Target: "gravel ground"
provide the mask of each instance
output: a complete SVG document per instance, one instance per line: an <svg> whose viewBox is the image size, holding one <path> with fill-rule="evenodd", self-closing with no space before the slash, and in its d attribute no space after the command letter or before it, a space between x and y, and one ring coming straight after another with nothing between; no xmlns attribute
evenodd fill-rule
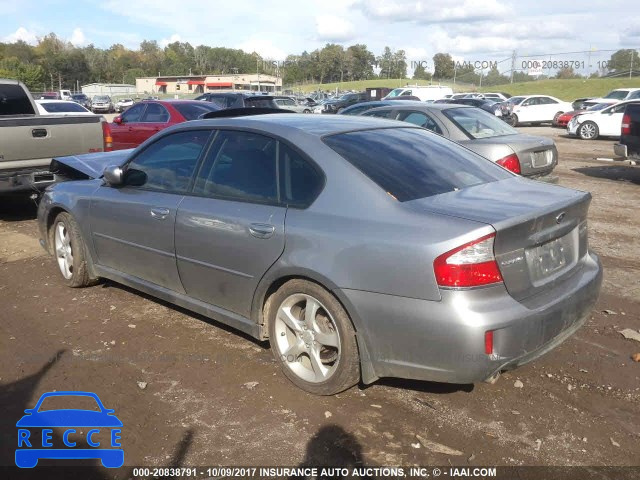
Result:
<svg viewBox="0 0 640 480"><path fill-rule="evenodd" d="M293 387L279 371L266 346L217 323L110 282L80 290L63 287L55 264L38 246L34 207L27 201L2 201L0 213L0 395L1 465L12 465L17 422L25 408L32 408L41 393L54 390L83 390L97 393L107 408L114 408L122 423L126 465L297 465L314 463L385 465L639 465L640 453L640 365L629 358L640 349L640 344L617 333L625 328L640 329L640 219L640 168L596 161L595 157L611 157L613 140L578 141L548 127L524 127L523 132L554 137L560 153L559 184L593 193L589 222L591 247L600 255L606 270L602 293L589 321L577 334L540 360L503 375L496 384L456 385L387 379L328 398L311 396ZM100 478L129 478L131 474L94 467Z"/></svg>

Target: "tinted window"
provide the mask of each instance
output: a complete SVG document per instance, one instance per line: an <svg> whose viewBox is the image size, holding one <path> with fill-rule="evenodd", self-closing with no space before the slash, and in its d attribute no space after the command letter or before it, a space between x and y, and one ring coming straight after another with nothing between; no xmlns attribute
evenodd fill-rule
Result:
<svg viewBox="0 0 640 480"><path fill-rule="evenodd" d="M432 118L422 112L410 111L399 112L397 119L403 121L414 124L435 132L441 134L442 132L441 130Z"/></svg>
<svg viewBox="0 0 640 480"><path fill-rule="evenodd" d="M182 193L187 191L196 165L199 157L210 136L210 130L199 130L197 131L186 131L174 133L163 137L146 148L129 164L126 175L136 179L140 179L139 171L146 173L146 181L134 184L143 186L150 189L166 191L174 193Z"/></svg>
<svg viewBox="0 0 640 480"><path fill-rule="evenodd" d="M245 107L258 108L278 108L273 99L271 98L262 98L258 96L254 97L250 97L244 99Z"/></svg>
<svg viewBox="0 0 640 480"><path fill-rule="evenodd" d="M173 107L187 120L193 120L198 119L201 115L213 111L217 111L221 109L217 105L213 103L208 103L194 104L188 103L190 104L174 104Z"/></svg>
<svg viewBox="0 0 640 480"><path fill-rule="evenodd" d="M432 196L506 178L513 176L493 163L450 141L420 129L409 128L385 129L361 131L334 135L324 138L325 143L356 167L388 193L401 202Z"/></svg>
<svg viewBox="0 0 640 480"><path fill-rule="evenodd" d="M142 114L147 104L137 104L127 109L125 113L121 117L124 122L139 122Z"/></svg>
<svg viewBox="0 0 640 480"><path fill-rule="evenodd" d="M142 122L155 123L164 123L169 121L169 114L167 110L161 105L156 103L149 103L145 112L141 120Z"/></svg>
<svg viewBox="0 0 640 480"><path fill-rule="evenodd" d="M0 115L34 115L35 113L30 100L26 93L20 85L9 84L0 85Z"/></svg>
<svg viewBox="0 0 640 480"><path fill-rule="evenodd" d="M626 90L614 90L608 94L604 97L602 98L621 100L625 99L629 92Z"/></svg>
<svg viewBox="0 0 640 480"><path fill-rule="evenodd" d="M376 105L357 105L359 106L348 107L350 108L344 110L341 114L350 115L357 115L365 111L376 107Z"/></svg>
<svg viewBox="0 0 640 480"><path fill-rule="evenodd" d="M281 201L289 205L302 207L307 206L314 200L322 188L324 180L321 174L296 152L291 148L280 142L279 147L280 186L281 196Z"/></svg>
<svg viewBox="0 0 640 480"><path fill-rule="evenodd" d="M214 147L204 163L197 177L194 188L194 193L204 195L264 203L277 201L276 148L276 140L265 136L246 132L223 131L217 136Z"/></svg>

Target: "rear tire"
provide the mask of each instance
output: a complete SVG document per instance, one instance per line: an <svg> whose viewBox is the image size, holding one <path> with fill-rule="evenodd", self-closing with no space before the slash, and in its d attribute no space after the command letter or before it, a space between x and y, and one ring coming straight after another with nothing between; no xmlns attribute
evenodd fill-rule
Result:
<svg viewBox="0 0 640 480"><path fill-rule="evenodd" d="M89 274L86 258L86 249L78 225L70 214L63 212L57 216L50 231L50 239L54 255L57 261L60 272L66 285L73 288L85 287L95 283L97 279L92 278Z"/></svg>
<svg viewBox="0 0 640 480"><path fill-rule="evenodd" d="M297 279L287 282L276 291L268 301L268 330L272 352L287 378L298 387L310 393L318 395L334 395L357 384L360 378L360 364L355 332L348 315L342 306L334 296L319 285L305 280Z"/></svg>
<svg viewBox="0 0 640 480"><path fill-rule="evenodd" d="M506 121L510 126L514 127L518 126L518 122L519 122L518 118L516 114L512 114L507 117Z"/></svg>
<svg viewBox="0 0 640 480"><path fill-rule="evenodd" d="M584 140L593 140L597 139L599 135L599 131L598 126L594 122L590 121L586 121L579 126L577 132L579 137Z"/></svg>

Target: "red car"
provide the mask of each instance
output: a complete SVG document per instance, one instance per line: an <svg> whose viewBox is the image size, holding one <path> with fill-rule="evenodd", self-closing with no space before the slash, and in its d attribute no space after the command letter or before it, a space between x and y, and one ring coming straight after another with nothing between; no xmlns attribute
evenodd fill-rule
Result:
<svg viewBox="0 0 640 480"><path fill-rule="evenodd" d="M574 110L557 115L553 120L552 125L553 127L562 128L566 128L568 124L572 117L576 115L585 111L586 110Z"/></svg>
<svg viewBox="0 0 640 480"><path fill-rule="evenodd" d="M127 109L123 114L116 117L110 125L113 141L113 150L127 149L136 147L153 135L163 129L175 124L197 119L203 114L221 109L214 103L192 100L153 100L139 102Z"/></svg>

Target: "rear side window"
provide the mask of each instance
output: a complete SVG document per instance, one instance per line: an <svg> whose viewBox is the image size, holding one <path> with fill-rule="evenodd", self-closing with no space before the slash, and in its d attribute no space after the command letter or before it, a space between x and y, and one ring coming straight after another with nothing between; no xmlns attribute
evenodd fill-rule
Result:
<svg viewBox="0 0 640 480"><path fill-rule="evenodd" d="M26 93L20 85L8 84L0 85L0 116L17 115L34 115L35 113L31 102Z"/></svg>
<svg viewBox="0 0 640 480"><path fill-rule="evenodd" d="M145 112L141 120L142 122L155 123L164 123L169 121L170 116L168 112L162 105L154 103L149 103Z"/></svg>
<svg viewBox="0 0 640 480"><path fill-rule="evenodd" d="M279 167L281 198L281 202L291 206L304 207L310 205L319 193L324 183L324 177L295 151L291 148L281 142L279 145Z"/></svg>
<svg viewBox="0 0 640 480"><path fill-rule="evenodd" d="M221 109L215 104L202 102L204 103L198 104L173 104L174 108L187 120L193 120L198 119L202 115L209 112L213 111L217 111Z"/></svg>
<svg viewBox="0 0 640 480"><path fill-rule="evenodd" d="M441 135L442 131L439 127L431 117L422 112L414 111L401 111L396 119L414 124L432 131Z"/></svg>
<svg viewBox="0 0 640 480"><path fill-rule="evenodd" d="M493 163L448 140L421 129L409 128L392 128L345 133L324 137L324 142L388 193L401 202L432 196L512 177L512 175Z"/></svg>

